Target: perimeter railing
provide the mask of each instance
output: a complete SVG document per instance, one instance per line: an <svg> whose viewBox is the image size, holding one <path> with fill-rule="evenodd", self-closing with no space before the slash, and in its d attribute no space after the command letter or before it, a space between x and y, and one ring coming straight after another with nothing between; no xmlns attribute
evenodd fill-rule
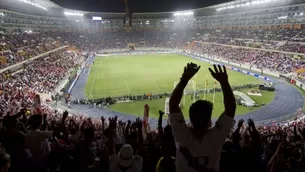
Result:
<svg viewBox="0 0 305 172"><path fill-rule="evenodd" d="M305 109L299 109L297 112L293 113L283 116L280 117L267 120L259 121L254 123L258 126L264 126L276 124L282 125L286 125L290 123L291 122L300 121L298 120L303 120L305 117Z"/></svg>

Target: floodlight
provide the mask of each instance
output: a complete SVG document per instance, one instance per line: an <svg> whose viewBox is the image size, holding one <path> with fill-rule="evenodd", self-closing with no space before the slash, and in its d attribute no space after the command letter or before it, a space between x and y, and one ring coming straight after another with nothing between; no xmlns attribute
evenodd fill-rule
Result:
<svg viewBox="0 0 305 172"><path fill-rule="evenodd" d="M64 14L68 16L83 16L84 14L80 12L73 12L65 11Z"/></svg>
<svg viewBox="0 0 305 172"><path fill-rule="evenodd" d="M92 20L97 21L101 21L102 19L102 17L93 16L92 19Z"/></svg>
<svg viewBox="0 0 305 172"><path fill-rule="evenodd" d="M185 11L183 12L176 12L172 14L175 16L192 16L194 13L191 11Z"/></svg>

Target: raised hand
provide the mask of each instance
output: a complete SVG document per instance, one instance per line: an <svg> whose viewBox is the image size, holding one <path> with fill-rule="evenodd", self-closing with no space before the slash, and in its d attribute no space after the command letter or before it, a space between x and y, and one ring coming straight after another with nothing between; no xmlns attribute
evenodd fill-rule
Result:
<svg viewBox="0 0 305 172"><path fill-rule="evenodd" d="M101 120L103 123L105 120L105 119L102 115Z"/></svg>
<svg viewBox="0 0 305 172"><path fill-rule="evenodd" d="M255 125L253 119L248 119L248 126L251 128L255 128Z"/></svg>
<svg viewBox="0 0 305 172"><path fill-rule="evenodd" d="M137 118L136 121L136 126L138 129L142 129L142 120L139 118Z"/></svg>
<svg viewBox="0 0 305 172"><path fill-rule="evenodd" d="M163 111L159 110L159 115L162 116L165 114Z"/></svg>
<svg viewBox="0 0 305 172"><path fill-rule="evenodd" d="M182 78L181 79L188 81L198 72L201 66L199 66L196 64L192 63L188 63L186 67L185 65L184 72L182 75Z"/></svg>
<svg viewBox="0 0 305 172"><path fill-rule="evenodd" d="M63 116L63 120L65 120L68 116L69 112L68 114L68 111L64 111Z"/></svg>
<svg viewBox="0 0 305 172"><path fill-rule="evenodd" d="M214 67L214 72L210 67L209 70L214 79L221 83L227 82L228 80L228 76L226 71L226 67L224 66L223 65L223 70L221 66L222 65L213 65Z"/></svg>
<svg viewBox="0 0 305 172"><path fill-rule="evenodd" d="M243 118L242 120L241 118L238 123L238 128L241 128L244 122Z"/></svg>

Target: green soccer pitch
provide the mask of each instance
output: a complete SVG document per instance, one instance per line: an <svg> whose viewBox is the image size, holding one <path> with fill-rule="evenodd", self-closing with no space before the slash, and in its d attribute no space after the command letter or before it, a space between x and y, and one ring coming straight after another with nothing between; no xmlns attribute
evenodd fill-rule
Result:
<svg viewBox="0 0 305 172"><path fill-rule="evenodd" d="M96 58L93 65L91 68L88 80L85 89L85 94L88 99L96 99L109 96L113 97L117 96L132 95L141 95L145 93L152 93L152 94L169 92L173 91L174 83L180 79L184 67L188 62L192 62L202 66L200 70L193 79L196 84L196 90L204 89L205 81L207 77L208 83L207 88L213 88L214 84L214 80L207 69L212 66L208 63L179 54L149 54L147 55L128 55L101 57ZM143 108L145 104L150 104L150 117L158 117L158 110L164 110L165 99L158 99L160 100L144 101L138 101L131 103L121 103L115 104L110 107L112 110L134 115L143 116ZM228 70L229 78L231 85L238 85L263 83L262 81L250 76L234 71ZM213 117L218 117L223 110L222 97L222 93L216 93L214 108ZM270 92L265 92L262 97L251 97L259 104L263 102L267 104L272 101L274 97L274 93ZM255 110L256 108L251 109L243 107L238 107L237 114L243 114L252 110ZM182 109L186 115L188 108L191 103L190 97L186 97L186 108ZM208 100L212 100L212 94L207 94L206 96ZM216 87L220 87L218 83Z"/></svg>

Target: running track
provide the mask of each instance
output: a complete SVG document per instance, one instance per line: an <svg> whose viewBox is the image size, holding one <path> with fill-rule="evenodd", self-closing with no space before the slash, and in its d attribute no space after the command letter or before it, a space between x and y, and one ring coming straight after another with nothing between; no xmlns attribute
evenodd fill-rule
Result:
<svg viewBox="0 0 305 172"><path fill-rule="evenodd" d="M236 121L242 118L245 119L252 118L255 122L268 120L276 118L290 114L296 112L298 108L302 108L304 104L304 99L301 93L288 83L282 80L276 78L272 78L275 84L275 97L273 101L269 104L265 106L258 110L242 115L236 116ZM118 116L119 119L124 121L131 120L135 120L136 117L132 115L124 114L118 112L114 112L107 109L103 109L93 108L92 105L75 105L69 110L76 114L86 114L92 117L98 117L103 116L105 117ZM81 98L85 98L84 91L85 85L89 76L90 68L85 68L82 72L79 78L71 92L72 97L79 99ZM158 119L150 118L149 121L151 128L156 128ZM87 63L90 65L92 65L94 58L90 58ZM68 108L64 105L60 105L60 108ZM163 120L163 125L166 125L166 120Z"/></svg>

